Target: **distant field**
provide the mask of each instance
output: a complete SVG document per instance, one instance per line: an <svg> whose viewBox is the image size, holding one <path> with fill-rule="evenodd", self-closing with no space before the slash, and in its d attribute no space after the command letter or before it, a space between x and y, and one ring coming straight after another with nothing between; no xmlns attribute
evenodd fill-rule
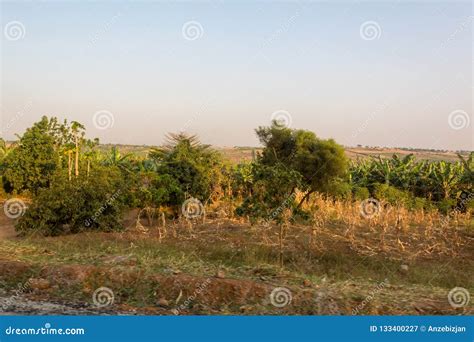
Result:
<svg viewBox="0 0 474 342"><path fill-rule="evenodd" d="M355 147L348 147L346 150L346 154L350 159L354 160L379 156L388 158L395 154L401 156L405 156L413 153L418 160L430 160L434 161L438 160L453 161L457 161L458 159L457 152L451 151L438 151L418 149L414 150L394 148L377 148ZM221 151L226 158L235 163L252 160L252 154L258 152L262 149L258 147L214 147L218 150ZM133 153L140 156L145 157L152 147L144 145L137 146L135 145L117 145L117 146L122 154L129 153ZM105 151L109 150L114 145L110 144L100 145L100 150ZM462 152L461 155L468 156L468 152Z"/></svg>

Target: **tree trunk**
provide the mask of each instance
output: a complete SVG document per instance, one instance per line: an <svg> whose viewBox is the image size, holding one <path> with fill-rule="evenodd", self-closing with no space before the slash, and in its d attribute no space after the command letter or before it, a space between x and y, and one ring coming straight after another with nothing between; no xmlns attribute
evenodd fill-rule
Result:
<svg viewBox="0 0 474 342"><path fill-rule="evenodd" d="M79 153L78 138L76 134L75 141L76 150L75 153L75 176L78 177L79 175Z"/></svg>
<svg viewBox="0 0 474 342"><path fill-rule="evenodd" d="M296 209L300 209L300 208L305 200L308 199L311 194L315 192L314 190L311 190L307 192L301 200L298 205Z"/></svg>
<svg viewBox="0 0 474 342"><path fill-rule="evenodd" d="M88 160L87 163L87 178L89 176L90 170L90 160Z"/></svg>
<svg viewBox="0 0 474 342"><path fill-rule="evenodd" d="M69 181L71 181L72 169L72 151L68 151L68 175Z"/></svg>

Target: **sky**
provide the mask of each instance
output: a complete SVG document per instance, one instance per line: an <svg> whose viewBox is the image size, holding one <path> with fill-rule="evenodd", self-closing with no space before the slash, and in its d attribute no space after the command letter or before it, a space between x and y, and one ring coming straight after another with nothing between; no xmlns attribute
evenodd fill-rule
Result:
<svg viewBox="0 0 474 342"><path fill-rule="evenodd" d="M0 3L2 36L0 41L1 75L0 131L3 138L11 140L44 115L78 121L86 125L88 137L99 137L103 143L160 145L167 132L183 131L198 135L203 142L218 146L258 146L254 128L270 124L273 117L289 127L312 130L321 138L332 138L346 146L360 145L459 150L474 150L472 29L474 20L471 1L405 1L261 2L216 0L207 2L109 1L54 1L34 2L4 1Z"/></svg>

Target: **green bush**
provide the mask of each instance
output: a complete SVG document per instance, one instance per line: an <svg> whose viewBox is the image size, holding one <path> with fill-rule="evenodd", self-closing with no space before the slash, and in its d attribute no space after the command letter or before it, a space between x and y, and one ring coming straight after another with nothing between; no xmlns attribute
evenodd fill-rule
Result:
<svg viewBox="0 0 474 342"><path fill-rule="evenodd" d="M341 180L333 180L335 181L331 181L328 185L324 187L326 191L325 192L329 195L335 198L340 199L350 199L352 196L352 186L348 183Z"/></svg>
<svg viewBox="0 0 474 342"><path fill-rule="evenodd" d="M10 152L2 162L3 175L2 180L4 189L8 192L14 192L18 193L28 191L35 193L41 188L48 188L54 174L59 166L59 156L55 146L55 138L52 132L51 126L56 122L43 116L42 120L36 123L21 136L17 147Z"/></svg>
<svg viewBox="0 0 474 342"><path fill-rule="evenodd" d="M425 198L415 197L413 197L410 204L410 208L413 209L432 209L433 205L432 206L432 202Z"/></svg>
<svg viewBox="0 0 474 342"><path fill-rule="evenodd" d="M444 214L448 214L455 206L456 204L456 200L448 198L442 200L437 202L436 205L440 211L440 212Z"/></svg>
<svg viewBox="0 0 474 342"><path fill-rule="evenodd" d="M251 195L244 199L243 203L236 209L236 214L240 216L248 215L253 218L260 218L268 221L281 222L286 210L295 208L295 193L294 191L301 182L301 175L297 171L291 170L281 164L270 166L256 162L252 164L252 177L253 181L251 191Z"/></svg>
<svg viewBox="0 0 474 342"><path fill-rule="evenodd" d="M79 232L85 230L94 230L109 231L121 229L121 216L123 205L123 197L127 192L116 169L109 168L105 170L94 170L89 177L83 176L69 180L66 175L56 175L49 188L40 190L33 198L32 203L26 213L18 221L16 228L20 233L38 232L44 235L58 235Z"/></svg>
<svg viewBox="0 0 474 342"><path fill-rule="evenodd" d="M357 187L357 186L353 188L353 196L354 200L358 200L359 201L364 200L370 197L370 193L368 189L365 187Z"/></svg>
<svg viewBox="0 0 474 342"><path fill-rule="evenodd" d="M169 180L173 181L172 187L178 184L179 188L171 191L176 193L168 199L172 204L179 206L186 196L192 196L204 202L208 200L219 186L222 178L222 169L223 165L220 153L212 149L207 145L201 144L196 136L189 136L183 133L178 134L168 134L167 141L163 147L153 149L148 156L157 163L157 173L161 176L167 176ZM155 196L161 196L164 194L155 193ZM158 187L159 191L163 191L163 187ZM161 179L157 183L164 183Z"/></svg>
<svg viewBox="0 0 474 342"><path fill-rule="evenodd" d="M133 206L142 208L147 207L158 207L164 205L171 206L179 204L184 201L184 194L178 182L168 174L159 175L154 172L140 173L138 176L140 180L134 195Z"/></svg>
<svg viewBox="0 0 474 342"><path fill-rule="evenodd" d="M387 202L392 205L398 205L409 206L411 202L412 195L406 191L400 190L392 186L385 184L376 184L374 188L374 196L376 199L388 201Z"/></svg>

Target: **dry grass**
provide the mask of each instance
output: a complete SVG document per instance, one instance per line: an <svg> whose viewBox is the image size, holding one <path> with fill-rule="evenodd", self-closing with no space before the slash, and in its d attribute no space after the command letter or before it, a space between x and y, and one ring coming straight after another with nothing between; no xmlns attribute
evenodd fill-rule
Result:
<svg viewBox="0 0 474 342"><path fill-rule="evenodd" d="M282 253L283 269L279 264L280 248L279 227L266 224L250 223L227 214L232 208L231 204L216 204L208 210L208 215L195 221L179 220L163 220L163 215L149 215L142 210L140 220L136 220L139 211L132 211L125 221L128 230L115 233L87 233L58 237L26 237L0 241L0 259L20 261L29 265L29 272L3 280L5 288L32 277L44 277L45 270L64 267L97 268L85 282L71 287L58 286L56 290L47 292L48 298L70 301L90 300L90 293L94 288L105 284L115 289L121 305L143 309L156 314L157 288L161 288L160 296L170 300L191 292L194 285L220 273L225 279L213 283L205 297L198 299L200 304L182 313L311 314L360 314L447 314L471 312L472 307L455 310L449 306L446 296L450 289L457 286L474 290L474 237L471 217L467 214L454 216L448 221L437 212L410 212L403 208L384 207L379 214L370 219L364 218L357 203L327 200L316 196L305 208L314 213L310 224L289 224L285 226ZM276 286L285 286L292 290L294 297L293 304L280 310L268 304L268 298L248 299L248 289L255 288L262 293ZM219 303L218 298L226 298L226 302Z"/></svg>

